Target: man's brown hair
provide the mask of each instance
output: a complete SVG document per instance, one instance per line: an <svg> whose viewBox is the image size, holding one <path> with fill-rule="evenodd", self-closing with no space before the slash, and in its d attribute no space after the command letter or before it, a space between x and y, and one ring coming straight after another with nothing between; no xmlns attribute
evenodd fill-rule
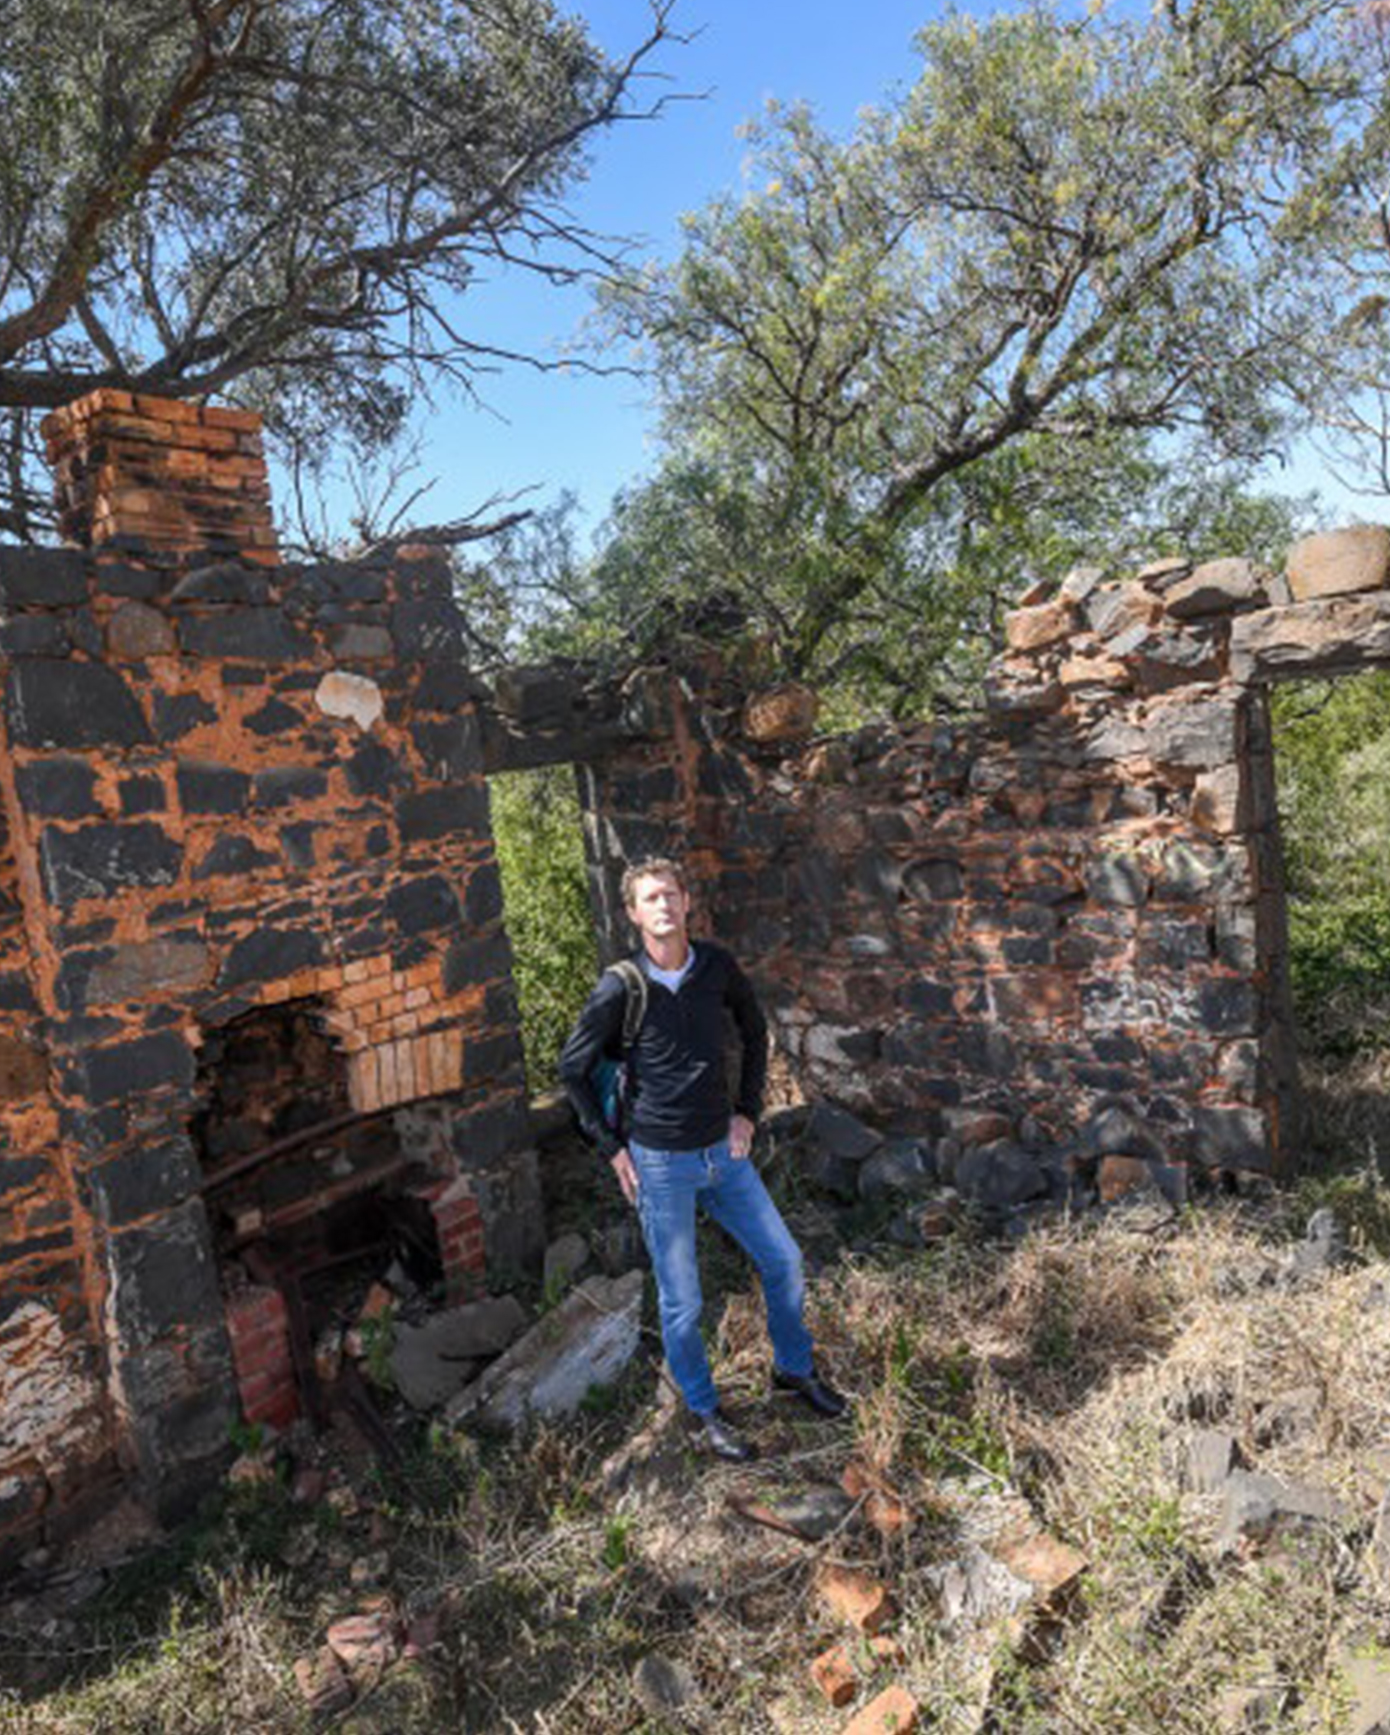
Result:
<svg viewBox="0 0 1390 1735"><path fill-rule="evenodd" d="M625 869L621 882L621 895L624 908L631 909L634 899L636 882L641 878L657 875L670 877L676 882L682 891L688 894L689 888L684 871L680 864L670 858L660 857L651 857L631 865Z"/></svg>

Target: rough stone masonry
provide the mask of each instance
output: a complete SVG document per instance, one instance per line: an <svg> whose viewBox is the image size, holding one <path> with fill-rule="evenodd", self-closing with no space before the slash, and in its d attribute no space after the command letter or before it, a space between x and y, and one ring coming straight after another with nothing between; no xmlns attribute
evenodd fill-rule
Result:
<svg viewBox="0 0 1390 1735"><path fill-rule="evenodd" d="M1390 661L1390 530L1366 527L1306 539L1279 576L1238 558L1197 566L1172 558L1123 577L1088 568L1032 591L1006 620L1007 650L991 668L985 713L965 721L811 739L813 707L795 690L748 699L714 662L688 671L668 689L666 741L622 748L589 769L591 852L600 865L655 847L682 851L694 867L711 927L749 964L772 1008L782 1048L802 1082L897 1131L943 1135L953 1159L996 1171L1003 1192L1026 1149L1062 1189L1093 1190L1098 1168L1153 1179L1170 1197L1183 1195L1190 1171L1227 1176L1278 1169L1297 1147L1297 1076L1285 966L1284 892L1266 695L1274 679L1355 671Z"/></svg>
<svg viewBox="0 0 1390 1735"><path fill-rule="evenodd" d="M283 1297L235 1258L270 1235L303 1227L323 1201L361 1191L416 1212L455 1298L481 1287L487 1263L515 1269L538 1255L541 1229L510 966L479 746L478 689L465 670L446 560L426 548L355 564L281 565L274 547L256 417L102 391L48 420L70 548L0 550L0 781L5 831L0 866L0 1554L75 1526L114 1480L134 1481L164 1510L174 1510L224 1462L238 1406L252 1419L286 1420L297 1405ZM304 1105L391 1136L345 1138L322 1177L281 1165L278 1193L255 1194L247 1164L286 1127L304 1126ZM237 1102L225 1085L241 1054Z"/></svg>

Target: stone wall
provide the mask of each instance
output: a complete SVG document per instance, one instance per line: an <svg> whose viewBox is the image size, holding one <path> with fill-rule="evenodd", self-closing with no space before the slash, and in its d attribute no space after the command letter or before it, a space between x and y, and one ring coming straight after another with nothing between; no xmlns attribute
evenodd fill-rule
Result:
<svg viewBox="0 0 1390 1735"><path fill-rule="evenodd" d="M626 747L587 771L593 853L611 880L621 857L660 849L688 858L707 925L748 961L772 1010L782 1047L804 1084L901 1130L951 1135L950 1153L992 1148L1001 1163L1021 1142L1046 1159L1057 1187L1090 1186L1102 1156L1134 1156L1171 1193L1185 1190L1188 1164L1216 1174L1276 1170L1297 1154L1296 1074L1284 962L1283 897L1266 689L1271 679L1368 667L1390 656L1390 533L1373 529L1308 540L1280 576L1241 561L1158 563L1121 580L1088 569L1031 596L1007 621L1008 652L992 668L986 714L969 721L809 741L804 696L790 692L749 705L710 668L671 681L672 748Z"/></svg>
<svg viewBox="0 0 1390 1735"><path fill-rule="evenodd" d="M478 687L463 670L447 560L426 548L360 564L276 565L251 511L253 542L237 547L235 514L200 528L195 495L170 514L150 510L117 480L106 497L135 514L96 525L84 550L0 550L0 789L6 825L0 891L0 1539L61 1529L75 1488L91 1490L98 1463L130 1471L168 1508L201 1483L227 1450L237 1397L219 1258L209 1220L237 1190L210 1192L223 1151L200 1150L196 1130L212 1090L199 1051L246 1018L288 1008L315 1020L341 1061L348 1113L391 1116L401 1175L434 1221L451 1294L476 1288L483 1258L509 1272L537 1256L542 1232L512 984L479 742ZM113 414L144 465L178 471L177 442L191 429L193 463L213 422L146 399L70 415L67 423L105 441ZM236 1134L254 1145L256 1115L273 1140L272 1106L260 1105ZM93 475L93 454L69 465Z"/></svg>

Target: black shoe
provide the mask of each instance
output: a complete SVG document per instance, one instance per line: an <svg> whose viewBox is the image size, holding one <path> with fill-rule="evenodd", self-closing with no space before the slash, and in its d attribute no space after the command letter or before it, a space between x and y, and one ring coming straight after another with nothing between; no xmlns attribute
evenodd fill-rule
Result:
<svg viewBox="0 0 1390 1735"><path fill-rule="evenodd" d="M773 1388L799 1397L820 1415L831 1418L841 1417L849 1408L849 1401L825 1382L814 1370L806 1376L795 1376L773 1368Z"/></svg>
<svg viewBox="0 0 1390 1735"><path fill-rule="evenodd" d="M705 1449L715 1456L725 1461L740 1463L754 1461L758 1455L757 1447L741 1437L719 1410L707 1415L697 1415L692 1418L692 1426Z"/></svg>

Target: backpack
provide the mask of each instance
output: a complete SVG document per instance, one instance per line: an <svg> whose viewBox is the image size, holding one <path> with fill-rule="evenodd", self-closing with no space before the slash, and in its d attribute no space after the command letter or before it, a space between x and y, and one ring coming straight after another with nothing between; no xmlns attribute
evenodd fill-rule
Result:
<svg viewBox="0 0 1390 1735"><path fill-rule="evenodd" d="M594 1064L590 1076L605 1124L616 1132L621 1132L629 1086L628 1074L630 1054L645 1016L647 1004L647 980L639 967L630 960L622 960L607 967L606 973L616 974L624 982L625 1002L620 1049L617 1056L604 1055Z"/></svg>

